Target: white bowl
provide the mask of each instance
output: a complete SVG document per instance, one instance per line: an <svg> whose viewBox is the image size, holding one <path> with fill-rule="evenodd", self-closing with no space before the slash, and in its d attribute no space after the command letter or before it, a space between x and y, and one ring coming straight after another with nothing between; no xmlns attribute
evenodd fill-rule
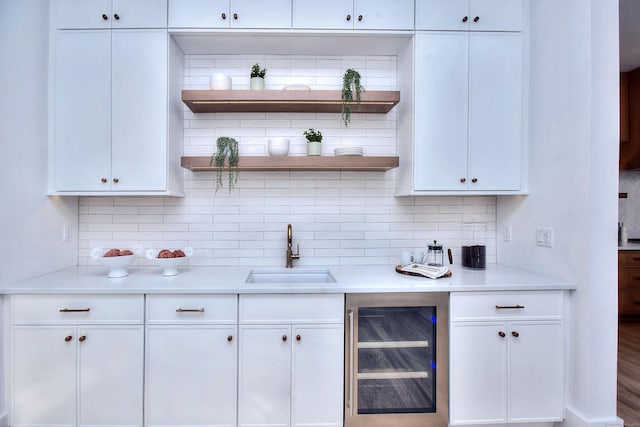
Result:
<svg viewBox="0 0 640 427"><path fill-rule="evenodd" d="M145 256L155 264L163 268L162 276L174 276L178 274L178 270L177 267L185 262L193 253L193 249L191 247L187 247L182 251L185 253L185 257L167 258L158 258L158 254L161 250L153 249L148 249Z"/></svg>
<svg viewBox="0 0 640 427"><path fill-rule="evenodd" d="M269 155L274 156L286 156L289 151L289 139L281 138L268 139L268 151Z"/></svg>
<svg viewBox="0 0 640 427"><path fill-rule="evenodd" d="M107 277L112 278L119 278L128 276L127 268L135 259L137 253L142 249L137 247L132 249L133 255L106 257L103 255L108 251L101 248L97 247L91 251L91 257L96 260L102 265L109 269Z"/></svg>
<svg viewBox="0 0 640 427"><path fill-rule="evenodd" d="M232 90L232 81L231 77L224 74L218 74L220 73L210 76L210 81L209 85L211 90Z"/></svg>

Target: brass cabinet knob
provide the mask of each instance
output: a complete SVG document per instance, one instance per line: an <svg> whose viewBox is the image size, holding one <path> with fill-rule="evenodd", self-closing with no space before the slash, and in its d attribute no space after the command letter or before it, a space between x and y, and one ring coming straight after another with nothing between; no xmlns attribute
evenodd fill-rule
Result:
<svg viewBox="0 0 640 427"><path fill-rule="evenodd" d="M106 14L102 14L102 19L106 21L107 19L108 21L108 16Z"/></svg>
<svg viewBox="0 0 640 427"><path fill-rule="evenodd" d="M228 335L227 340L229 342L231 342L233 339L232 335Z"/></svg>
<svg viewBox="0 0 640 427"><path fill-rule="evenodd" d="M239 14L235 13L233 15L234 20L237 20L238 19L238 15Z"/></svg>
<svg viewBox="0 0 640 427"><path fill-rule="evenodd" d="M512 331L511 334L512 336L517 338L518 336L519 338L519 333L515 331Z"/></svg>
<svg viewBox="0 0 640 427"><path fill-rule="evenodd" d="M358 15L358 21L362 21L363 19L363 15Z"/></svg>
<svg viewBox="0 0 640 427"><path fill-rule="evenodd" d="M108 182L107 181L107 179L105 178L101 178L101 182L104 183Z"/></svg>
<svg viewBox="0 0 640 427"><path fill-rule="evenodd" d="M477 183L478 181L478 179L476 178L472 178L472 183Z"/></svg>
<svg viewBox="0 0 640 427"><path fill-rule="evenodd" d="M296 339L297 341L301 341L301 335L296 335Z"/></svg>
<svg viewBox="0 0 640 427"><path fill-rule="evenodd" d="M282 340L283 342L287 341L287 336L285 335L282 336Z"/></svg>
<svg viewBox="0 0 640 427"><path fill-rule="evenodd" d="M465 23L468 21L468 16L464 16L462 19L462 22Z"/></svg>
<svg viewBox="0 0 640 427"><path fill-rule="evenodd" d="M81 342L84 342L87 338L87 337L83 335L84 336L81 336L77 339Z"/></svg>
<svg viewBox="0 0 640 427"><path fill-rule="evenodd" d="M67 336L64 338L65 342L68 342L72 340L72 336Z"/></svg>
<svg viewBox="0 0 640 427"><path fill-rule="evenodd" d="M224 20L226 20L226 13L221 13L221 18Z"/></svg>
<svg viewBox="0 0 640 427"><path fill-rule="evenodd" d="M350 21L351 19L351 15L347 15L346 18L347 21Z"/></svg>
<svg viewBox="0 0 640 427"><path fill-rule="evenodd" d="M115 183L119 183L119 178L113 178L113 182Z"/></svg>
<svg viewBox="0 0 640 427"><path fill-rule="evenodd" d="M506 333L502 331L500 331L499 330L498 335L503 338L506 337Z"/></svg>
<svg viewBox="0 0 640 427"><path fill-rule="evenodd" d="M118 13L114 14L114 19L119 20L120 18L118 14L116 14Z"/></svg>
<svg viewBox="0 0 640 427"><path fill-rule="evenodd" d="M476 23L480 20L479 16L476 16L473 20L474 23Z"/></svg>
<svg viewBox="0 0 640 427"><path fill-rule="evenodd" d="M460 178L460 182L462 183L465 183L466 182L466 178L462 177L464 178Z"/></svg>

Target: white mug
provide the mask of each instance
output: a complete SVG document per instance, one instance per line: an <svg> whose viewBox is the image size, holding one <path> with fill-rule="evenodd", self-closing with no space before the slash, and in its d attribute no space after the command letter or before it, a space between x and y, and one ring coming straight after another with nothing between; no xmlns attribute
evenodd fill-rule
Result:
<svg viewBox="0 0 640 427"><path fill-rule="evenodd" d="M425 259L424 252L422 251L415 251L411 254L413 255L413 260L412 262L421 264L422 263L424 262L424 257Z"/></svg>
<svg viewBox="0 0 640 427"><path fill-rule="evenodd" d="M401 254L400 259L401 257L401 262L402 266L410 264L414 262L414 256L412 252L406 251L402 251Z"/></svg>

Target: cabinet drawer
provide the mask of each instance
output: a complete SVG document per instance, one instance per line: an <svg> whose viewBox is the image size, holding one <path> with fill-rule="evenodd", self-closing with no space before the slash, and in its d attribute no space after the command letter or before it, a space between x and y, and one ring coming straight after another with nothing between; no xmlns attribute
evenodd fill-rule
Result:
<svg viewBox="0 0 640 427"><path fill-rule="evenodd" d="M626 267L622 268L619 268L619 279L618 277L619 285L619 289L640 289L640 267Z"/></svg>
<svg viewBox="0 0 640 427"><path fill-rule="evenodd" d="M640 251L618 251L618 266L625 266L640 267Z"/></svg>
<svg viewBox="0 0 640 427"><path fill-rule="evenodd" d="M240 323L272 323L303 323L308 322L319 323L344 323L344 294L306 294L266 295L259 295L240 295L239 313Z"/></svg>
<svg viewBox="0 0 640 427"><path fill-rule="evenodd" d="M618 292L619 305L619 315L640 315L640 290L634 291L626 290L622 290Z"/></svg>
<svg viewBox="0 0 640 427"><path fill-rule="evenodd" d="M101 296L91 295L87 296L49 295L17 295L12 297L12 324L100 324L104 323L127 324L142 324L144 319L144 299L142 295L113 296Z"/></svg>
<svg viewBox="0 0 640 427"><path fill-rule="evenodd" d="M450 299L451 320L504 319L560 319L562 315L562 291L544 292L526 292L484 292L452 293Z"/></svg>
<svg viewBox="0 0 640 427"><path fill-rule="evenodd" d="M231 295L151 295L147 296L147 323L152 324L196 324L200 323L205 324L237 324L237 295L233 294Z"/></svg>

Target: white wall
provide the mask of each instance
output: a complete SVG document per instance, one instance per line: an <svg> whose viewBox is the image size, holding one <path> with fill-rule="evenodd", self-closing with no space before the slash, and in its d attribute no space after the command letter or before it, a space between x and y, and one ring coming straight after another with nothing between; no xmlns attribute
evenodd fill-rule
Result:
<svg viewBox="0 0 640 427"><path fill-rule="evenodd" d="M530 149L530 196L519 198L501 197L498 201L498 233L509 224L513 226L513 242L498 241L498 262L535 269L576 282L578 288L573 295L569 368L568 425L602 425L616 422L617 304L617 270L618 112L618 2L606 0L537 0L531 2L531 81L529 137ZM555 228L555 245L552 249L535 246L535 230L538 226Z"/></svg>
<svg viewBox="0 0 640 427"><path fill-rule="evenodd" d="M72 237L72 242L62 243L62 225L69 224L77 231L77 200L73 198L63 200L45 197L47 170L47 128L48 12L49 2L45 0L0 0L0 95L0 143L2 147L0 163L0 257L2 264L0 271L0 283L9 282L77 264L77 232ZM0 424L2 420L4 404L4 378L0 372ZM0 346L3 340L4 333L0 329Z"/></svg>
<svg viewBox="0 0 640 427"><path fill-rule="evenodd" d="M293 224L294 244L300 244L301 258L296 265L392 265L398 263L400 252L407 249L424 249L428 242L437 239L454 251L455 260L459 264L464 221L482 221L487 223L489 238L487 242L488 262L495 262L495 197L394 197L395 172L241 172L236 189L229 193L226 187L227 174L223 178L225 188L215 192L215 172L187 172L185 176L186 198L110 198L84 197L80 199L80 244L79 261L80 265L96 263L88 257L92 247L127 247L137 243L145 247L195 247L195 256L189 260L192 265L284 265L287 223ZM291 155L304 155L306 147L302 130L312 127L323 131L323 152L331 156L335 147L343 145L362 146L366 155L396 155L396 109L386 114L353 114L348 129L341 123L340 114L290 113L185 113L184 151L186 155L212 155L218 136L231 136L239 141L241 155L266 155L266 142L272 136L291 138ZM397 86L397 58L392 55L357 56L321 55L188 55L185 59L185 88L207 89L210 75L221 72L231 75L234 89L248 89L250 66L257 62L267 68L266 89L279 89L288 84L306 84L315 89L340 89L344 71L351 66L363 75L362 85L369 90L395 90Z"/></svg>

